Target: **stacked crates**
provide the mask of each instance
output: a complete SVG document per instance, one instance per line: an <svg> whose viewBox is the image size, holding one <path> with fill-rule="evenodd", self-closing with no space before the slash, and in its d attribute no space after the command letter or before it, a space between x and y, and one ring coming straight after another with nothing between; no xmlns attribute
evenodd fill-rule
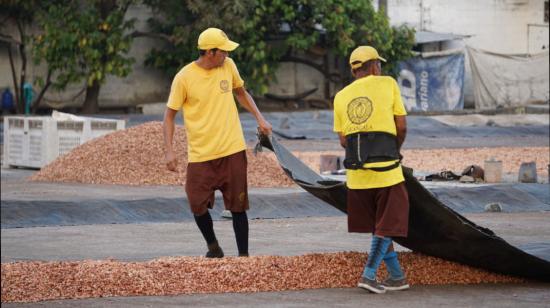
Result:
<svg viewBox="0 0 550 308"><path fill-rule="evenodd" d="M80 117L77 119L65 119L61 120L50 117L42 117L8 116L4 118L4 136L3 163L4 167L17 167L40 168L54 160L59 156L67 153L76 147L92 139L117 130L121 130L125 128L125 120L120 120L104 119L85 117Z"/></svg>

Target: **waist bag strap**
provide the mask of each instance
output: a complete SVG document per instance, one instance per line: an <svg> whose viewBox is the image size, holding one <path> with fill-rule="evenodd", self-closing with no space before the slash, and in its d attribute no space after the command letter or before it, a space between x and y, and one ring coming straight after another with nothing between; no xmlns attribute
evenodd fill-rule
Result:
<svg viewBox="0 0 550 308"><path fill-rule="evenodd" d="M400 165L400 161L398 161L393 164L388 166L382 167L375 167L363 168L366 169L375 171L380 172L391 170L398 167Z"/></svg>
<svg viewBox="0 0 550 308"><path fill-rule="evenodd" d="M401 161L401 157L397 148L397 141L396 136L385 132L361 132L346 136L347 145L346 146L346 157L343 163L346 169L358 170L359 169L367 169L375 171L387 171L398 167ZM399 160L391 165L383 167L371 167L367 168L363 167L365 163L381 162Z"/></svg>

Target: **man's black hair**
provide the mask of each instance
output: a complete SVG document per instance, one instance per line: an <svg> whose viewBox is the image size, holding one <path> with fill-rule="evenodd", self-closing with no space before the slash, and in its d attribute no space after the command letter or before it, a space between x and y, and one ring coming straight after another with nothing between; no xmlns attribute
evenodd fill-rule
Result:
<svg viewBox="0 0 550 308"><path fill-rule="evenodd" d="M379 61L378 59L374 59L367 61L363 63L360 67L353 69L354 72L356 72L360 70L362 70L366 72L368 72L371 66L376 65L380 62ZM354 64L355 64L355 62L351 63Z"/></svg>
<svg viewBox="0 0 550 308"><path fill-rule="evenodd" d="M204 56L208 50L206 50L200 49L199 51L199 55L202 56ZM214 51L215 54L216 52L216 51L220 49L217 48L212 48L214 49L208 49Z"/></svg>

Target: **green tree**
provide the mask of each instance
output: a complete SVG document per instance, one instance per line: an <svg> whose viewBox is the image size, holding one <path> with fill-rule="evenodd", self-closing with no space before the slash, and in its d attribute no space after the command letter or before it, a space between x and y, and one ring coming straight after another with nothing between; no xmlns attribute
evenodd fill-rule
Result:
<svg viewBox="0 0 550 308"><path fill-rule="evenodd" d="M47 62L48 67L56 76L53 86L58 89L65 89L68 84L80 82L83 78L86 82L86 94L81 113L93 113L98 111L98 99L101 86L109 75L124 77L130 73L133 59L125 57L131 47L132 37L128 32L133 28L134 20L125 20L126 11L133 0L118 1L114 0L104 0L82 1L73 0L62 4L52 4L44 11L38 15L38 24L43 32L36 36L34 54L36 59Z"/></svg>
<svg viewBox="0 0 550 308"><path fill-rule="evenodd" d="M16 113L23 113L25 109L24 102L24 92L23 88L24 84L28 82L27 77L27 66L32 47L32 27L37 13L44 9L45 6L44 1L22 0L9 0L0 2L0 30L0 41L7 51L9 60L14 90ZM44 85L40 91L40 93L34 104L38 104L45 91L48 89L48 85ZM20 61L20 66L16 67L15 60L17 56ZM15 31L8 33L11 25Z"/></svg>
<svg viewBox="0 0 550 308"><path fill-rule="evenodd" d="M264 51L266 45L263 40L254 40L261 36L255 35L254 23L246 20L253 16L254 0L218 1L208 0L204 1L152 0L143 1L153 9L155 17L148 20L153 33L135 33L136 36L149 36L163 39L168 45L162 48L153 48L146 60L146 64L160 69L173 76L183 65L197 58L198 54L197 45L197 38L202 31L209 27L216 27L223 28L232 39L247 47L237 49L231 56L240 59L246 57L250 64L244 67L240 64L241 72L247 75L253 65L260 65L257 69L267 71L267 68L262 68L266 58L273 57ZM263 79L258 73L258 78Z"/></svg>
<svg viewBox="0 0 550 308"><path fill-rule="evenodd" d="M352 49L359 45L371 45L378 49L381 54L388 58L389 62L385 67L386 72L393 73L396 62L411 55L411 50L414 40L414 31L406 27L391 27L383 11L375 11L370 0L243 0L233 1L225 0L217 1L207 0L203 1L148 0L144 2L153 8L159 18L151 18L150 24L157 37L163 38L168 44L167 48L153 49L149 55L146 63L174 75L177 70L197 57L196 41L200 32L208 27L220 27L233 39L242 45L231 54L237 61L242 74L246 79L249 87L257 94L264 94L273 78L280 61L297 61L311 66L317 69L330 79L331 75L326 69L305 58L295 57L298 52L305 52L316 46L343 58L347 59Z"/></svg>
<svg viewBox="0 0 550 308"><path fill-rule="evenodd" d="M370 0L362 0L358 1L344 1L346 14L350 23L347 29L354 29L350 34L351 39L354 43L346 52L358 45L370 45L376 48L380 54L389 61L384 67L384 71L388 74L395 75L397 62L412 56L412 48L414 44L414 29L405 26L393 27L389 25L389 20L383 10L375 11Z"/></svg>

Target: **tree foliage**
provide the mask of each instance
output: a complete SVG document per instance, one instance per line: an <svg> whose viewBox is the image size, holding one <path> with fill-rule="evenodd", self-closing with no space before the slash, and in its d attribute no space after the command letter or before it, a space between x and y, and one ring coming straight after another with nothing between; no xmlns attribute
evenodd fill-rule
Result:
<svg viewBox="0 0 550 308"><path fill-rule="evenodd" d="M346 59L353 48L360 45L371 45L378 49L379 53L388 59L389 63L384 67L387 73L392 73L396 62L409 56L414 40L414 31L406 27L391 27L385 14L374 9L370 0L237 0L205 1L146 0L158 17L149 20L153 30L164 34L169 44L167 48L153 49L149 55L146 63L174 75L177 70L197 57L197 39L200 32L209 27L217 27L223 29L232 40L239 42L241 46L232 53L238 64L241 73L247 81L249 87L258 94L264 94L281 60L295 52L304 52L315 46L321 47L336 55Z"/></svg>
<svg viewBox="0 0 550 308"><path fill-rule="evenodd" d="M391 74L396 61L409 57L415 33L407 27L391 27L384 13L375 11L370 0L195 0L142 0L155 12L150 20L151 36L163 38L168 44L152 50L147 57L146 64L162 69L172 76L184 65L198 58L197 39L200 32L209 27L220 27L234 40L242 45L231 54L236 60L249 88L259 95L266 92L281 61L285 61L297 54L305 54L313 48L320 48L346 60L353 48L360 45L372 45L390 62L383 68ZM81 1L77 0L61 1L7 0L0 3L0 8L15 22L20 33L20 39L0 34L0 39L8 43L11 61L12 45L17 46L22 62L18 80L12 60L11 64L17 101L22 101L22 86L25 82L26 54L33 44L32 52L36 62L45 62L48 68L39 99L50 84L57 89L65 89L68 84L85 81L87 86L84 112L93 112L97 110L100 87L109 75L123 77L129 74L133 60L127 56L133 38L141 34L133 30L134 20L125 19L127 8L136 0L97 0ZM39 32L32 41L25 25L35 25Z"/></svg>
<svg viewBox="0 0 550 308"><path fill-rule="evenodd" d="M62 4L53 3L38 15L38 24L42 31L35 39L34 57L38 61L44 60L50 70L54 71L56 76L54 86L58 89L65 89L68 84L85 81L87 86L83 112L87 113L97 111L100 86L104 83L108 75L124 77L130 73L133 59L125 56L131 48L132 38L128 31L133 29L134 20L125 20L125 14L132 1L102 1L98 0L90 1L74 1L66 1Z"/></svg>
<svg viewBox="0 0 550 308"><path fill-rule="evenodd" d="M2 16L2 20L0 24L0 41L3 42L8 54L15 95L15 105L17 113L23 113L25 108L24 103L24 85L28 82L27 77L27 54L31 51L29 45L32 40L31 28L36 17L36 13L43 8L43 2L36 0L8 0L0 2L0 16ZM49 85L45 85L41 90L37 102L38 103L43 94L47 89ZM13 25L16 30L14 35L4 31ZM20 66L16 67L15 59L17 54L20 61Z"/></svg>

